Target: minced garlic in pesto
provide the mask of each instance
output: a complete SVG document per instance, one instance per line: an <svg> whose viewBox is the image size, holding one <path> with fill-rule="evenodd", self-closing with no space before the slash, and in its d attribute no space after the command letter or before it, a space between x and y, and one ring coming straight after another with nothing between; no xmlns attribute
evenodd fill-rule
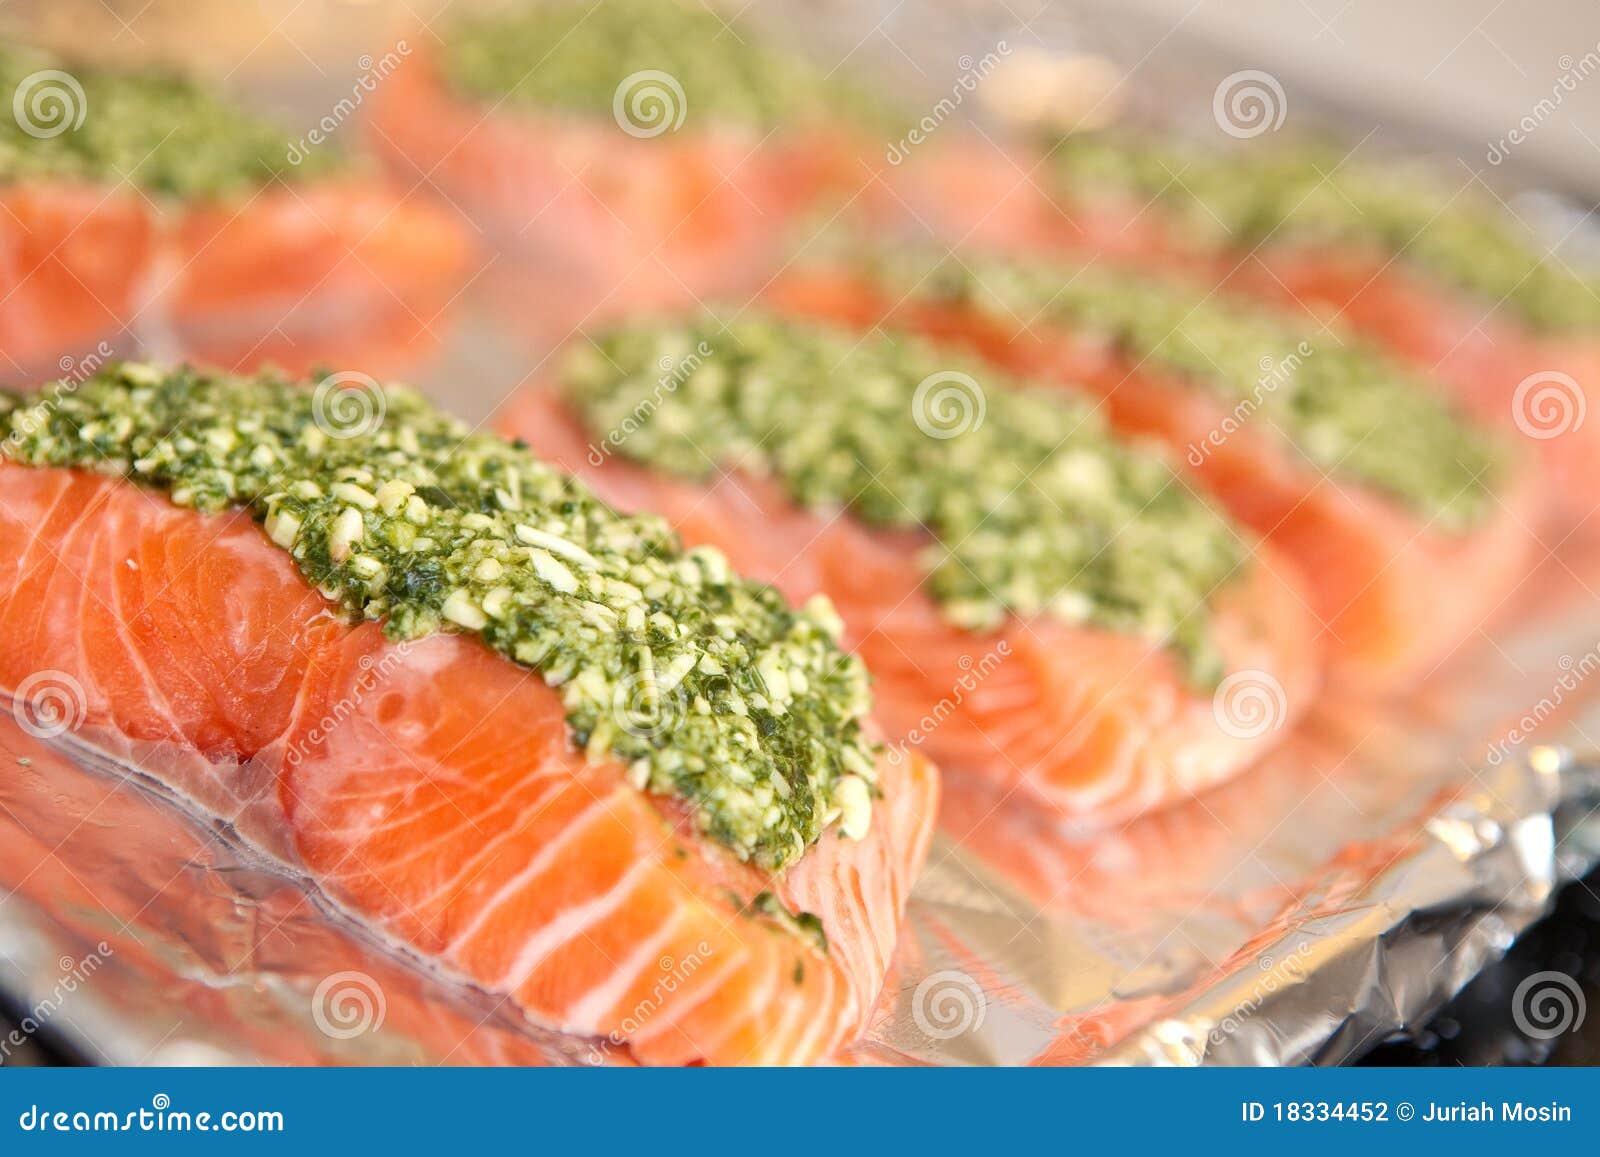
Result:
<svg viewBox="0 0 1600 1157"><path fill-rule="evenodd" d="M1323 471L1383 491L1444 530L1465 530L1490 513L1506 450L1493 435L1454 411L1434 386L1355 338L1326 331L1308 317L1211 292L1198 283L1098 264L1058 260L903 252L865 260L862 265L887 282L891 293L961 303L1032 327L1058 321L1100 336L1152 371L1177 374L1220 396L1229 406L1243 406ZM1191 449L1190 458L1211 452L1203 443Z"/></svg>
<svg viewBox="0 0 1600 1157"><path fill-rule="evenodd" d="M1557 259L1529 228L1480 189L1467 186L1467 179L1448 184L1437 170L1406 163L1376 163L1347 156L1343 150L1308 142L1288 147L1256 147L1219 152L1154 138L1113 139L1091 134L1063 139L1052 152L1053 168L1070 189L1102 189L1159 205L1194 237L1220 247L1251 247L1264 242L1367 246L1386 258L1393 255L1453 288L1514 312L1526 324L1544 332L1600 330L1600 272Z"/></svg>
<svg viewBox="0 0 1600 1157"><path fill-rule="evenodd" d="M1175 647L1198 683L1218 679L1222 666L1211 631L1208 601L1244 563L1244 548L1229 523L1178 482L1162 459L1112 440L1086 404L1056 394L1017 389L998 374L960 364L920 342L854 336L753 314L729 323L706 315L686 321L619 324L573 352L562 373L565 393L586 424L615 452L680 475L703 477L720 468L769 472L795 500L811 509L845 508L874 527L921 527L933 536L925 555L929 591L952 622L975 631L996 627L1008 615L1045 615L1163 641ZM666 364L680 367L664 388L658 376Z"/></svg>
<svg viewBox="0 0 1600 1157"><path fill-rule="evenodd" d="M290 180L323 174L341 163L331 148L305 155L299 166L288 163L289 135L281 126L248 112L190 80L168 72L90 67L0 45L0 99L11 98L12 104L0 118L0 183L42 179L118 184L125 180L149 193L187 199L214 197L251 190L274 179Z"/></svg>
<svg viewBox="0 0 1600 1157"><path fill-rule="evenodd" d="M737 16L737 5L720 14L698 0L561 0L469 15L455 21L444 34L443 68L446 80L464 95L497 102L508 97L514 104L613 115L619 96L644 102L626 115L649 120L639 128L676 128L678 120L704 126L721 121L769 127L802 118L842 117L853 122L879 123L894 119L885 104L870 90L760 39Z"/></svg>
<svg viewBox="0 0 1600 1157"><path fill-rule="evenodd" d="M312 388L269 377L242 379L129 364L13 402L0 423L0 455L25 464L93 469L165 491L179 505L206 511L245 506L325 596L403 640L446 629L470 632L560 690L575 740L593 758L609 755L628 765L635 786L686 800L704 833L774 871L796 861L832 822L853 838L867 830L875 762L860 725L870 703L866 673L837 643L838 620L824 599L796 611L773 589L737 577L716 550L686 550L657 517L623 517L521 446L468 429L404 386L342 392L332 379Z"/></svg>

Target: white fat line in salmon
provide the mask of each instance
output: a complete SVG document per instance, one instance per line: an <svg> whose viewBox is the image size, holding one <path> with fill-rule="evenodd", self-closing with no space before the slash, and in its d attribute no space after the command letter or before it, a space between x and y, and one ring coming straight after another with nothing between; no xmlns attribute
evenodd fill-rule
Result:
<svg viewBox="0 0 1600 1157"><path fill-rule="evenodd" d="M650 992L639 999L630 1012L625 1014L618 1028L592 1046L586 1058L589 1064L602 1065L615 1050L624 1050L628 1038L638 1033L662 1006L663 998L675 992L715 956L715 950L707 941L701 940L690 953L677 961L669 955L662 955L656 965L662 974L655 982Z"/></svg>
<svg viewBox="0 0 1600 1157"><path fill-rule="evenodd" d="M367 695L386 684L408 655L417 640L396 640L385 648L380 659L375 662L366 654L359 660L360 672L350 693L336 701L312 727L287 748L284 758L288 767L297 767L312 748L321 743L357 712Z"/></svg>

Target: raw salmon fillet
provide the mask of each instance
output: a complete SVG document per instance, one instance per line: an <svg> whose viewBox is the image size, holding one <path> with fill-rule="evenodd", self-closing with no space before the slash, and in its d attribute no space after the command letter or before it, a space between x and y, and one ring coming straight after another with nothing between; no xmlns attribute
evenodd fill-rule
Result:
<svg viewBox="0 0 1600 1157"><path fill-rule="evenodd" d="M436 333L444 309L464 280L470 247L464 228L446 209L387 186L328 142L321 152L203 84L158 69L103 67L60 61L0 41L0 86L15 93L18 114L0 123L0 378L30 383L96 356L142 344L153 352L246 369L271 362L296 372L322 363L384 369L383 356L423 347Z"/></svg>
<svg viewBox="0 0 1600 1157"><path fill-rule="evenodd" d="M291 560L243 513L205 517L124 482L65 469L0 464L0 687L21 717L52 726L155 777L314 885L369 929L452 974L509 999L539 1024L598 1039L602 1050L649 1063L796 1063L823 1060L861 1030L884 976L906 896L927 844L937 798L934 772L920 757L883 765L871 832L859 842L828 835L782 876L767 876L697 835L686 816L629 785L619 764L585 760L574 747L556 691L474 639L438 633L403 645L387 640L375 622L351 627L302 579ZM760 891L820 919L828 946L747 906Z"/></svg>
<svg viewBox="0 0 1600 1157"><path fill-rule="evenodd" d="M1535 451L1545 474L1547 524L1559 535L1593 516L1600 424L1585 420L1588 392L1600 378L1600 325L1573 323L1588 307L1563 300L1566 322L1543 330L1522 313L1512 295L1590 297L1600 294L1600 278L1580 264L1582 257L1557 254L1508 208L1440 173L1419 174L1405 161L1377 164L1339 149L1252 149L1231 158L1134 138L1063 144L1045 152L1021 152L1011 172L1026 168L1028 179L993 174L986 205L974 205L976 178L948 162L929 172L928 180L959 191L945 217L930 216L944 234L1029 250L1052 249L1133 259L1155 269L1182 270L1268 300L1289 301L1338 321L1426 371L1473 413ZM1508 295L1476 284L1517 245L1544 258ZM1479 229L1467 267L1439 261L1440 232ZM1381 220L1388 207L1413 196L1427 206L1404 226Z"/></svg>
<svg viewBox="0 0 1600 1157"><path fill-rule="evenodd" d="M480 102L452 91L436 61L420 51L384 85L375 103L370 135L373 147L405 182L433 185L484 225L512 255L529 259L602 311L679 303L753 283L781 256L789 226L858 174L862 149L844 125L794 124L771 130L709 120L688 108L684 125L663 135L631 136L609 112L525 108L509 98ZM678 101L663 89L670 116Z"/></svg>
<svg viewBox="0 0 1600 1157"><path fill-rule="evenodd" d="M1240 422L1219 445L1210 444L1213 433L1230 428L1232 407L1170 370L1135 361L1094 334L1082 334L1036 319L893 295L852 271L798 270L779 280L766 296L769 304L799 314L868 328L882 324L903 327L976 352L1012 372L1099 398L1117 430L1162 442L1235 517L1256 531L1299 570L1318 618L1331 678L1365 692L1412 683L1443 661L1493 613L1527 572L1540 489L1526 471L1514 474L1484 523L1466 534L1431 527L1387 496L1363 486L1334 481L1288 448L1269 423Z"/></svg>
<svg viewBox="0 0 1600 1157"><path fill-rule="evenodd" d="M1600 422L1588 418L1588 393L1600 379L1600 334L1538 335L1483 302L1464 297L1383 256L1284 245L1259 249L1227 271L1228 288L1270 299L1293 301L1317 313L1334 315L1355 330L1432 373L1481 420L1502 429L1535 449L1546 477L1546 505L1552 531L1557 534L1590 520L1600 508Z"/></svg>
<svg viewBox="0 0 1600 1157"><path fill-rule="evenodd" d="M741 571L776 585L792 600L825 592L845 622L845 639L873 672L875 714L893 739L912 738L947 770L979 775L1079 823L1108 825L1204 789L1237 773L1272 745L1312 700L1319 665L1313 620L1275 551L1264 548L1215 600L1213 621L1238 703L1193 686L1171 651L1154 642L1047 618L1011 619L997 632L972 632L952 626L925 589L924 534L873 528L847 515L829 517L797 507L772 481L737 471L710 485L663 476L614 456L596 462L590 436L551 390L537 388L512 401L500 427L585 479L619 509L649 508L667 517L688 543L716 545ZM1218 720L1258 709L1264 714L1237 728Z"/></svg>

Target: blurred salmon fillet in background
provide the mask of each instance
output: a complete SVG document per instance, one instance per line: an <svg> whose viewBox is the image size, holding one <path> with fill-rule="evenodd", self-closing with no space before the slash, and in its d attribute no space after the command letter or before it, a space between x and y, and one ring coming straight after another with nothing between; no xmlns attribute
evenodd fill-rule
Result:
<svg viewBox="0 0 1600 1157"><path fill-rule="evenodd" d="M720 463L715 481L679 477L628 459L628 440L602 454L606 432L584 424L554 379L517 397L499 418L499 427L584 478L618 508L658 510L689 542L715 545L748 575L774 583L793 601L825 592L843 618L846 640L873 672L877 715L890 737L921 745L949 775L971 774L1020 792L1067 820L1101 825L1123 820L1231 777L1269 748L1313 698L1320 663L1315 626L1295 579L1274 549L1259 546L1212 592L1210 630L1220 654L1222 689L1200 686L1163 640L1038 614L1007 617L993 630L955 626L928 589L928 533L875 525L848 509L805 508L755 461ZM732 365L730 391L761 388L760 356L748 363L737 331L723 334L705 365L710 375ZM871 445L891 428L863 415L857 433ZM653 406L638 425L679 420ZM1002 389L989 389L988 420L1005 401ZM853 370L847 358L837 369L842 378L874 370ZM771 374L782 373L787 355L773 353ZM800 398L822 384L795 382ZM1262 716L1233 724L1231 711ZM795 438L816 435L797 425ZM618 374L640 368L622 362ZM687 386L669 395L680 402Z"/></svg>
<svg viewBox="0 0 1600 1157"><path fill-rule="evenodd" d="M0 46L0 80L68 121L58 124L14 118L1 124L0 265L8 280L0 305L0 375L24 382L142 344L233 368L272 363L294 371L325 361L346 364L403 359L439 336L445 309L465 280L471 249L466 233L445 210L385 186L328 150L292 161L292 134L177 76L159 71L96 70L73 64L72 83L50 79L52 58Z"/></svg>
<svg viewBox="0 0 1600 1157"><path fill-rule="evenodd" d="M1104 404L1112 424L1126 435L1155 438L1237 517L1298 566L1323 626L1330 671L1343 685L1366 693L1411 683L1442 661L1489 617L1525 573L1538 492L1526 475L1509 464L1478 525L1463 533L1433 522L1447 512L1451 493L1437 514L1418 513L1378 487L1312 461L1283 429L1285 412L1254 412L1271 394L1290 391L1293 374L1318 371L1336 354L1294 343L1301 331L1242 331L1261 348L1232 362L1249 364L1248 382L1219 382L1250 407L1243 417L1229 393L1203 385L1226 356L1206 346L1187 356L1164 333L1148 348L1130 349L1126 342L1165 317L1181 318L1206 342L1231 321L1255 324L1249 304L1215 299L1199 283L1143 276L1120 268L1105 279L1105 292L1084 289L1084 313L1075 317L1060 306L1079 279L1103 276L1082 263L1016 262L973 255L944 259L937 250L920 253L887 279L868 262L815 263L778 278L764 300L781 310L859 327L900 326L973 352L1025 378L1086 394ZM1407 442L1404 384L1362 435L1363 443L1378 438L1400 456L1429 450ZM1411 401L1412 419L1453 422L1419 395ZM1260 377L1276 365L1291 367L1279 380ZM1312 326L1304 337L1329 344ZM1128 303L1128 317L1116 312L1118 300ZM943 284L954 269L959 283Z"/></svg>
<svg viewBox="0 0 1600 1157"><path fill-rule="evenodd" d="M787 230L801 217L865 181L863 161L878 145L876 98L771 43L740 22L737 32L700 4L655 0L619 0L599 6L560 1L452 19L378 94L370 139L403 181L433 187L480 222L506 255L558 287L551 305L572 307L571 324L634 307L687 302L758 282L783 252Z"/></svg>

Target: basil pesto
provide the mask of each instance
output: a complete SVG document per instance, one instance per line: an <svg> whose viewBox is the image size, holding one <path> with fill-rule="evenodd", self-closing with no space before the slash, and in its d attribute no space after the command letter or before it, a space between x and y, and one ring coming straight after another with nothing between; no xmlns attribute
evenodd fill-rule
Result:
<svg viewBox="0 0 1600 1157"><path fill-rule="evenodd" d="M343 393L332 379L314 389L270 377L243 379L128 364L12 402L0 421L0 454L26 464L93 469L164 491L174 503L204 511L244 506L321 592L355 616L382 620L389 636L404 640L443 630L470 632L560 690L574 738L592 759L610 755L628 765L634 786L686 800L703 832L772 871L793 863L835 821L849 838L868 830L875 762L860 723L870 704L865 669L837 645L838 620L824 600L795 611L771 588L741 579L715 550L685 550L661 519L622 516L517 443L473 432L403 386Z"/></svg>
<svg viewBox="0 0 1600 1157"><path fill-rule="evenodd" d="M1064 139L1052 155L1054 170L1070 189L1102 190L1158 204L1194 237L1212 245L1247 248L1269 241L1302 244L1353 244L1398 257L1449 286L1510 311L1534 329L1553 333L1600 329L1600 272L1574 269L1547 254L1548 247L1518 219L1479 190L1445 184L1438 173L1415 165L1362 163L1336 148L1312 144L1218 152L1155 139L1112 140L1091 134Z"/></svg>
<svg viewBox="0 0 1600 1157"><path fill-rule="evenodd" d="M895 294L959 303L1031 326L1056 321L1099 336L1141 365L1190 380L1233 407L1244 407L1322 471L1387 493L1429 522L1448 530L1468 530L1492 510L1504 449L1493 435L1461 416L1426 382L1374 349L1293 313L1218 295L1197 283L1097 264L986 255L897 254L863 261ZM1211 448L1204 443L1190 448L1189 459L1197 465Z"/></svg>
<svg viewBox="0 0 1600 1157"><path fill-rule="evenodd" d="M691 321L623 323L573 352L561 373L565 395L592 432L627 431L604 440L615 452L676 474L699 478L734 467L769 473L797 503L823 512L842 507L873 527L922 528L933 537L925 556L928 589L949 621L974 631L995 628L1008 615L1046 615L1170 643L1197 682L1214 682L1223 666L1210 630L1209 599L1245 562L1245 550L1229 523L1184 487L1159 458L1112 440L1086 404L1052 393L1016 389L998 374L958 368L948 357L921 343L884 338L862 340L829 330L749 314L726 325L707 314ZM659 371L668 364L679 367L664 388Z"/></svg>
<svg viewBox="0 0 1600 1157"><path fill-rule="evenodd" d="M679 117L702 126L721 120L767 128L798 119L839 118L876 124L894 119L875 94L792 53L761 41L729 11L721 15L698 0L606 0L604 4L561 1L472 14L455 21L446 35L442 63L445 80L460 93L475 99L612 116L618 97L642 102L628 114L645 128L674 127Z"/></svg>
<svg viewBox="0 0 1600 1157"><path fill-rule="evenodd" d="M0 185L23 180L69 180L116 184L126 180L147 193L186 199L210 198L250 190L275 179L295 179L325 173L339 164L331 150L317 150L296 167L288 164L289 137L281 127L232 104L194 82L174 74L151 70L129 71L87 67L0 45L0 93L14 96L14 108L0 118Z"/></svg>

